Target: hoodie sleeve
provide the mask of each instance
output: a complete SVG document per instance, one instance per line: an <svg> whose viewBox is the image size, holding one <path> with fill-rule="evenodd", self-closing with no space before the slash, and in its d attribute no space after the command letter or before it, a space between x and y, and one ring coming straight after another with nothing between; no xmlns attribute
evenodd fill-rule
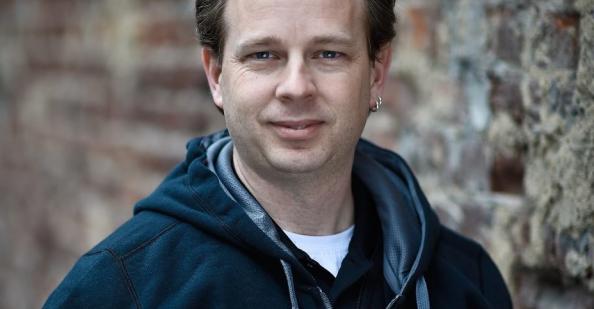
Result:
<svg viewBox="0 0 594 309"><path fill-rule="evenodd" d="M494 308L513 308L511 298L504 281L497 267L486 252L482 248L479 262L481 279L481 289L484 296L492 306Z"/></svg>
<svg viewBox="0 0 594 309"><path fill-rule="evenodd" d="M89 253L81 257L59 286L51 294L43 307L44 309L55 308L139 308L134 297L134 290L125 273L125 270L117 257L108 250L104 250L99 252Z"/></svg>

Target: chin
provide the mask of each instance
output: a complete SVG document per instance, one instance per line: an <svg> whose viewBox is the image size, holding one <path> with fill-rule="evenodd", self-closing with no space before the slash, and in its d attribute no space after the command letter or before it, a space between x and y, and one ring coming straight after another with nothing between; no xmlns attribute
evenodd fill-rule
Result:
<svg viewBox="0 0 594 309"><path fill-rule="evenodd" d="M328 162L324 160L322 155L309 152L302 152L298 151L295 153L289 153L283 152L270 157L269 161L272 167L281 172L293 174L303 174L318 171Z"/></svg>
<svg viewBox="0 0 594 309"><path fill-rule="evenodd" d="M296 174L303 174L313 172L319 170L323 164L316 162L312 162L304 160L295 160L291 161L281 160L276 160L272 162L272 166L277 170L285 173Z"/></svg>

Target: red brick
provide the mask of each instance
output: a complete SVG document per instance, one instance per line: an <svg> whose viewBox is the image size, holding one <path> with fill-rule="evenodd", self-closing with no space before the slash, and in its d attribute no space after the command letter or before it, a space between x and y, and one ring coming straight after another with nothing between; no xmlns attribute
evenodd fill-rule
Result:
<svg viewBox="0 0 594 309"><path fill-rule="evenodd" d="M436 26L438 19L437 12L433 9L425 7L412 7L406 11L407 16L410 21L411 32L410 36L412 39L411 45L415 48L427 51L433 56L435 55L437 46L436 39Z"/></svg>
<svg viewBox="0 0 594 309"><path fill-rule="evenodd" d="M126 112L126 119L133 121L139 121L152 124L166 130L179 130L184 129L201 132L205 130L209 127L209 120L207 115L202 112L186 113L173 110L167 111L156 111L145 109L140 105L136 105L136 107Z"/></svg>
<svg viewBox="0 0 594 309"><path fill-rule="evenodd" d="M523 183L524 179L524 167L525 163L522 157L506 157L501 155L497 155L491 165L490 172L490 188L493 192L497 192L517 194L522 194L524 191L524 187Z"/></svg>
<svg viewBox="0 0 594 309"><path fill-rule="evenodd" d="M191 46L199 44L194 33L193 21L174 19L166 19L164 20L154 20L145 22L140 26L140 30L138 36L138 40L141 45L154 47L159 46Z"/></svg>
<svg viewBox="0 0 594 309"><path fill-rule="evenodd" d="M145 68L140 70L138 77L139 78L138 85L139 89L146 89L155 87L176 90L188 88L198 88L200 87L205 88L207 85L207 81L204 75L197 67L187 67L183 68L158 69L150 68Z"/></svg>

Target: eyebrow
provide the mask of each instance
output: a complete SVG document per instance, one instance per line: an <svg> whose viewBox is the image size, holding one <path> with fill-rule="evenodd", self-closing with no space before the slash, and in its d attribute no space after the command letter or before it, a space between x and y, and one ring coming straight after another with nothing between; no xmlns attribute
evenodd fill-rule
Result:
<svg viewBox="0 0 594 309"><path fill-rule="evenodd" d="M242 51L247 49L251 49L259 47L267 47L277 45L282 45L283 39L277 36L264 36L260 37L249 38L238 44L236 51ZM322 35L314 37L312 41L314 45L329 44L341 45L343 46L350 47L356 45L352 38L348 35L338 34L340 35Z"/></svg>
<svg viewBox="0 0 594 309"><path fill-rule="evenodd" d="M334 44L338 45L351 46L355 45L355 43L352 38L348 35L344 35L340 34L341 35L326 35L314 37L313 42L315 44Z"/></svg>
<svg viewBox="0 0 594 309"><path fill-rule="evenodd" d="M274 45L280 45L282 41L283 40L279 37L275 36L263 36L265 37L261 37L249 38L241 42L237 45L236 52L237 52L258 47L262 47Z"/></svg>

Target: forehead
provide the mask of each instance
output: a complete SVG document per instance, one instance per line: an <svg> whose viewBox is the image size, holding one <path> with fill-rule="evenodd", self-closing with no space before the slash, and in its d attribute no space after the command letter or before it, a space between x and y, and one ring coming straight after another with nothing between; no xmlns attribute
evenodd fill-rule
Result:
<svg viewBox="0 0 594 309"><path fill-rule="evenodd" d="M327 37L338 36L356 41L366 41L365 10L363 0L227 0L224 16L226 31L226 42L232 46L234 42L261 37L273 37L292 43L306 42L315 37Z"/></svg>

